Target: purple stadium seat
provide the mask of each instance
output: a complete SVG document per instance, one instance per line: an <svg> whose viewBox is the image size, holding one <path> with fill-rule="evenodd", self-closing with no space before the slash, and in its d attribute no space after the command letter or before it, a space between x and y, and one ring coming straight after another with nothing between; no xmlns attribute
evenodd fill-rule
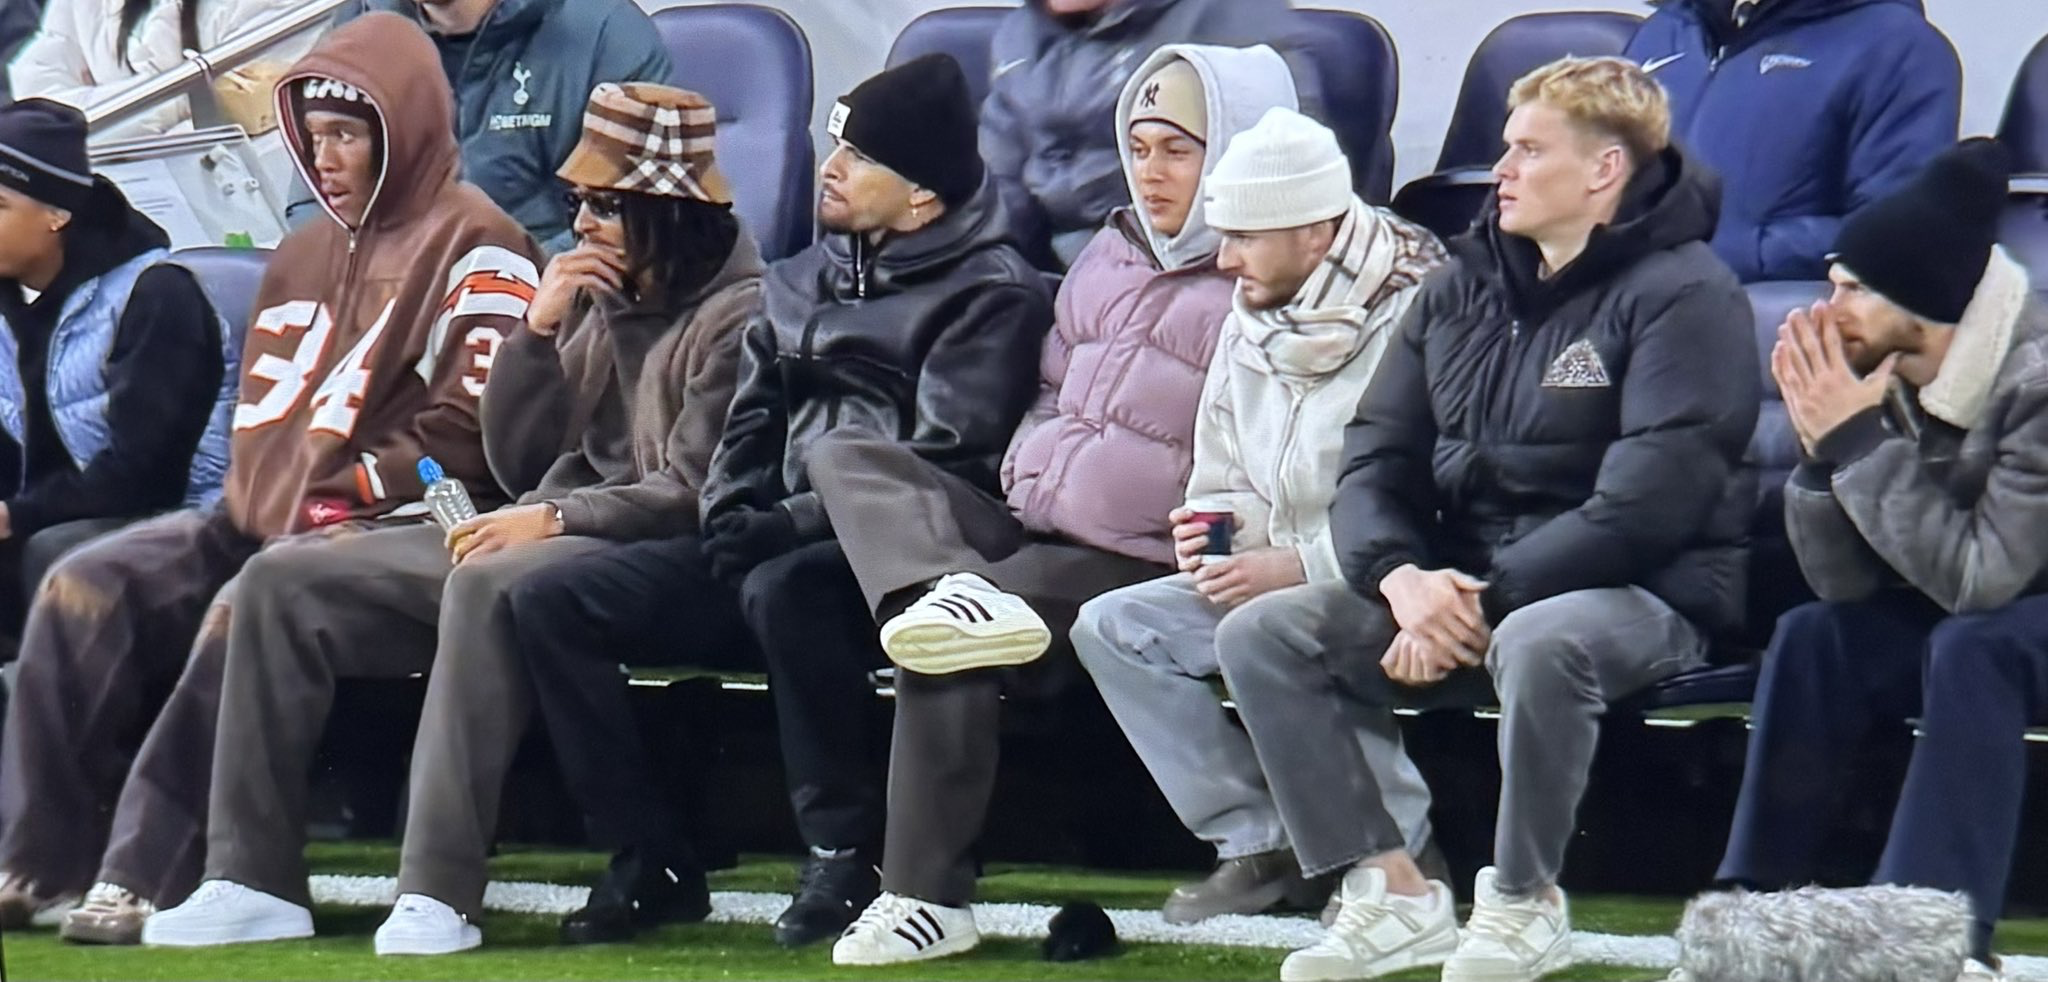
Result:
<svg viewBox="0 0 2048 982"><path fill-rule="evenodd" d="M790 16L767 7L736 2L666 8L652 17L674 64L673 84L704 94L717 108L717 147L722 169L734 187L735 208L769 260L784 258L812 242L815 156L810 130L814 91L811 49L806 36Z"/></svg>

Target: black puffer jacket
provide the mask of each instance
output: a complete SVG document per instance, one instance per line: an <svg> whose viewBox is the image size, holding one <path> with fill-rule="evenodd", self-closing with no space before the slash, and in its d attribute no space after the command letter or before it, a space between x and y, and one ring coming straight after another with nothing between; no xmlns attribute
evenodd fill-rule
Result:
<svg viewBox="0 0 2048 982"><path fill-rule="evenodd" d="M1343 474L1331 519L1346 577L1364 593L1400 564L1461 568L1491 583L1481 600L1491 624L1530 603L1582 589L1642 585L1710 633L1736 629L1743 609L1747 530L1756 480L1741 461L1760 407L1759 372L1748 303L1732 272L1709 250L1719 203L1719 180L1674 149L1632 180L1616 222L1596 229L1584 253L1548 282L1537 277L1540 258L1531 241L1499 232L1493 206L1483 224L1451 244L1454 260L1427 280L1347 431Z"/></svg>
<svg viewBox="0 0 2048 982"><path fill-rule="evenodd" d="M822 535L829 527L806 473L806 450L823 433L843 427L900 440L948 471L999 495L999 465L1016 426L1036 397L1038 350L1054 316L1046 283L1010 242L992 183L987 181L970 200L919 231L871 246L864 238L834 233L802 252L770 267L764 281L764 311L746 330L737 391L702 500L705 521L733 509L784 507L804 535Z"/></svg>

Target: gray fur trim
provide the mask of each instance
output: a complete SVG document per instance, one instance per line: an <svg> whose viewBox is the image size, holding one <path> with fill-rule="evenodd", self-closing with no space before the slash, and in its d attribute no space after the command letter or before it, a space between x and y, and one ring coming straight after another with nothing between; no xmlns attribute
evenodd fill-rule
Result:
<svg viewBox="0 0 2048 982"><path fill-rule="evenodd" d="M1963 895L1918 888L1874 886L1840 890L1810 887L1779 893L1717 893L1700 896L1687 906L1678 934L1681 967L1692 982L1954 982L1969 951L1970 904Z"/></svg>

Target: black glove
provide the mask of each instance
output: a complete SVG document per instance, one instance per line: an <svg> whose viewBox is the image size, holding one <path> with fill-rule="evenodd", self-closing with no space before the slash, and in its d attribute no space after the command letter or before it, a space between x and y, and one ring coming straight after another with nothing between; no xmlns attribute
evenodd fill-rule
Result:
<svg viewBox="0 0 2048 982"><path fill-rule="evenodd" d="M746 510L727 513L712 520L702 547L709 556L714 577L735 586L762 563L792 551L801 544L792 516L779 507L763 510Z"/></svg>

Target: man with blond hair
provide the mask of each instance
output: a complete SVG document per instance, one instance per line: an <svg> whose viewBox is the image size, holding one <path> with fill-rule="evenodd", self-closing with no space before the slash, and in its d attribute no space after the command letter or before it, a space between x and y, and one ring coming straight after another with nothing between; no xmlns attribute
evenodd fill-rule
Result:
<svg viewBox="0 0 2048 982"><path fill-rule="evenodd" d="M1664 92L1637 67L1620 59L1565 59L1532 72L1513 87L1496 199L1475 231L1450 243L1451 261L1425 281L1350 424L1330 524L1344 579L1283 589L1244 606L1219 660L1305 872L1343 870L1338 913L1325 938L1282 963L1285 980L1360 979L1441 962L1445 982L1525 982L1571 963L1569 909L1557 883L1606 704L1705 660L1711 638L1736 626L1742 609L1746 522L1755 487L1741 460L1757 415L1759 371L1744 292L1708 245L1719 203L1715 179L1671 144ZM1497 702L1502 782L1494 862L1477 875L1472 918L1460 933L1448 886L1426 879L1406 850L1355 734L1388 727L1395 706Z"/></svg>

